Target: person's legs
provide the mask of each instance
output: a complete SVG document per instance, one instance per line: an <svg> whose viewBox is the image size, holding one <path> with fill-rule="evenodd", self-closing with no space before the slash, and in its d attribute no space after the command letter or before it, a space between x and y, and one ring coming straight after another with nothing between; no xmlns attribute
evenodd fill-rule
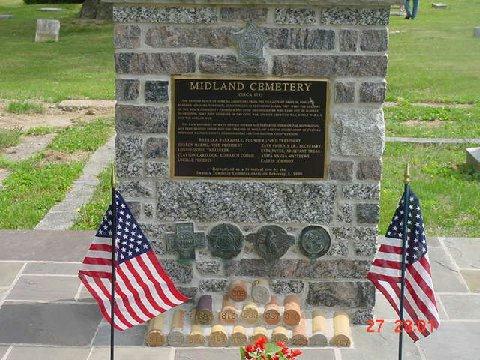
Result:
<svg viewBox="0 0 480 360"><path fill-rule="evenodd" d="M410 0L404 0L404 5L406 13L406 18L410 18L412 15L410 8Z"/></svg>
<svg viewBox="0 0 480 360"><path fill-rule="evenodd" d="M413 11L411 17L413 19L415 18L418 12L419 0L413 0Z"/></svg>

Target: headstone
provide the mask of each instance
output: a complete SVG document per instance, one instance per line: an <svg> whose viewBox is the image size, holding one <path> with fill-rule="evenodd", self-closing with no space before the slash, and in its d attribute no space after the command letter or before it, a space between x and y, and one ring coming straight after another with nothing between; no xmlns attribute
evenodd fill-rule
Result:
<svg viewBox="0 0 480 360"><path fill-rule="evenodd" d="M467 148L466 151L466 163L471 165L478 171L480 171L480 147L476 148Z"/></svg>
<svg viewBox="0 0 480 360"><path fill-rule="evenodd" d="M476 37L480 38L480 27L475 27L474 30L474 37Z"/></svg>
<svg viewBox="0 0 480 360"><path fill-rule="evenodd" d="M181 286L197 290L194 303L207 292L214 300L215 320L221 308L225 287L239 279L244 283L228 293L232 300L245 301L251 295L253 282L264 278L271 294L279 296L278 303L294 291L298 296L298 303L290 302L292 316L286 316L291 327L300 321L301 310L326 306L345 309L355 319L367 319L371 314L375 298L375 289L365 277L365 272L376 252L377 219L373 216L366 221L356 209L366 207L375 209L379 202L379 171L370 171L371 164L380 164L384 147L385 127L382 105L384 100L390 6L398 0L247 1L229 0L107 0L114 3L113 10L116 71L120 78L138 82L138 96L133 102L119 86L116 110L116 165L119 183L147 191L126 193L126 199L156 209L154 218L143 212L140 217L154 231L157 253L161 260L189 261L190 276ZM161 81L169 96L152 98L147 84ZM254 320L263 323L263 315L258 319L258 305L246 307ZM214 279L220 286L206 290L201 284ZM158 151L150 151L152 142L166 144ZM185 231L178 231L177 224L189 224ZM199 241L194 234L201 232L207 235ZM239 312L244 303L236 305Z"/></svg>
<svg viewBox="0 0 480 360"><path fill-rule="evenodd" d="M432 3L432 8L439 9L445 9L447 8L447 4L441 3Z"/></svg>
<svg viewBox="0 0 480 360"><path fill-rule="evenodd" d="M39 11L48 12L56 12L63 11L63 9L62 8L52 7L42 7L44 8L40 8Z"/></svg>
<svg viewBox="0 0 480 360"><path fill-rule="evenodd" d="M60 23L58 20L46 19L37 19L37 27L35 39L35 42L44 42L51 41L58 42L59 39Z"/></svg>
<svg viewBox="0 0 480 360"><path fill-rule="evenodd" d="M9 14L0 14L0 20L4 20L13 18L13 15Z"/></svg>

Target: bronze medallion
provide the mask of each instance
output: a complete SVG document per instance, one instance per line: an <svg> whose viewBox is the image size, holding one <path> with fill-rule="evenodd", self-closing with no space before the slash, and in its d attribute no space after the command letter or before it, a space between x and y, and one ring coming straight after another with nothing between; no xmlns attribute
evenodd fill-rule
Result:
<svg viewBox="0 0 480 360"><path fill-rule="evenodd" d="M237 256L241 251L243 246L244 236L239 228L233 224L223 223L213 227L210 231L207 237L210 251L212 255L225 259L231 259Z"/></svg>
<svg viewBox="0 0 480 360"><path fill-rule="evenodd" d="M294 243L294 237L288 234L282 227L275 225L262 226L256 233L247 235L247 241L252 242L258 254L268 263L273 263L279 260L288 250Z"/></svg>
<svg viewBox="0 0 480 360"><path fill-rule="evenodd" d="M302 231L300 235L299 242L299 247L303 254L308 257L312 260L314 260L326 254L331 246L331 238L329 234L323 227L319 226L306 226Z"/></svg>
<svg viewBox="0 0 480 360"><path fill-rule="evenodd" d="M205 246L205 233L201 232L194 232L194 223L177 223L175 233L166 234L167 246L167 251L172 252L176 252L179 256L179 260L183 261L188 260L196 260L195 249Z"/></svg>

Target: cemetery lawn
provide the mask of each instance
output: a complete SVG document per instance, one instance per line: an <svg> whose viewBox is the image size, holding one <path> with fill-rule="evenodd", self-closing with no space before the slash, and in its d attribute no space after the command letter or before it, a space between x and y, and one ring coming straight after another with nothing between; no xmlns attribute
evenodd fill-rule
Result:
<svg viewBox="0 0 480 360"><path fill-rule="evenodd" d="M81 4L53 4L65 10L58 12L42 12L37 10L50 5L25 5L22 0L0 0L0 14L12 14L14 18L0 21L0 99L11 99L15 100L36 99L55 101L72 98L113 99L114 93L113 40L112 42L113 24L80 20L78 16ZM61 23L60 42L34 43L36 18L59 19Z"/></svg>
<svg viewBox="0 0 480 360"><path fill-rule="evenodd" d="M381 199L380 233L384 234L391 219L403 191L403 179L404 165L409 161L411 165L412 189L420 199L427 232L428 236L463 237L480 237L480 206L480 173L465 165L465 149L469 145L432 145L388 143L386 149L383 160L383 173Z"/></svg>
<svg viewBox="0 0 480 360"><path fill-rule="evenodd" d="M432 9L430 1L420 1L420 9L418 17L414 20L406 20L402 17L392 15L390 25L389 48L388 99L393 101L400 97L412 101L455 102L469 103L480 102L480 40L472 35L475 26L479 26L480 12L480 0L457 0L448 2L447 9Z"/></svg>
<svg viewBox="0 0 480 360"><path fill-rule="evenodd" d="M480 138L480 103L470 106L458 108L454 107L437 107L413 105L407 102L402 102L397 106L384 108L386 125L386 136L416 137L435 138Z"/></svg>
<svg viewBox="0 0 480 360"><path fill-rule="evenodd" d="M0 229L32 229L46 214L55 203L62 201L72 184L80 175L90 154L106 142L113 133L113 119L99 119L88 123L80 122L71 127L56 131L57 135L47 149L27 160L18 162L12 162L0 157L0 167L12 172L4 181L2 191L0 191ZM41 133L48 130L43 128L37 131Z"/></svg>

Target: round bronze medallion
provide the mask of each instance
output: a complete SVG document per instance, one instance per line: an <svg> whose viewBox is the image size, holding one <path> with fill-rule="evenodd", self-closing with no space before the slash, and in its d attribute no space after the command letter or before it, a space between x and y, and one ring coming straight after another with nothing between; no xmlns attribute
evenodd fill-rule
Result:
<svg viewBox="0 0 480 360"><path fill-rule="evenodd" d="M225 259L231 259L238 255L241 251L243 246L244 236L239 228L233 224L223 223L213 227L208 234L208 238L209 248L212 255Z"/></svg>
<svg viewBox="0 0 480 360"><path fill-rule="evenodd" d="M328 251L331 245L331 238L329 234L323 227L319 226L308 226L303 229L300 235L299 242L299 247L302 252L308 257L313 260L325 255Z"/></svg>

